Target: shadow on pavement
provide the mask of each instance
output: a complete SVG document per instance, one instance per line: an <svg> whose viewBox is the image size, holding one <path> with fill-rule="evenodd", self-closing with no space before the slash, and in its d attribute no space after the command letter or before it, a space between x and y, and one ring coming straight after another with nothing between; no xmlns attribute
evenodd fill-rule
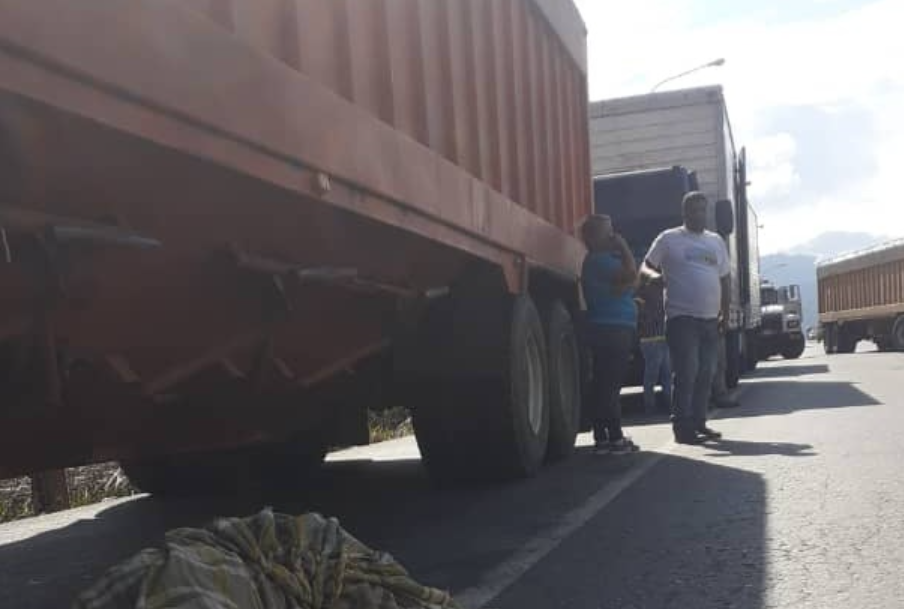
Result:
<svg viewBox="0 0 904 609"><path fill-rule="evenodd" d="M823 364L807 365L800 365L789 364L785 365L777 365L760 368L749 374L747 378L754 379L782 378L808 376L829 373L830 369L828 365Z"/></svg>
<svg viewBox="0 0 904 609"><path fill-rule="evenodd" d="M723 418L739 418L787 414L799 411L811 410L876 406L882 403L858 388L855 383L836 381L764 380L750 383L741 399L742 407L723 411ZM750 403L757 403L755 408L744 405Z"/></svg>
<svg viewBox="0 0 904 609"><path fill-rule="evenodd" d="M804 444L773 442L755 442L731 440L721 440L713 443L708 443L704 446L711 451L706 455L715 457L738 456L765 456L776 455L794 457L810 457L818 455L813 450L813 445Z"/></svg>
<svg viewBox="0 0 904 609"><path fill-rule="evenodd" d="M499 609L515 609L561 607L570 609L627 608L682 609L763 609L766 605L766 558L767 502L765 481L759 474L669 454L647 474L521 577L517 583L487 605Z"/></svg>
<svg viewBox="0 0 904 609"><path fill-rule="evenodd" d="M643 397L643 393L626 393L621 395L620 398L625 423L630 426L640 426L660 424L669 422L669 409L662 397L661 391L657 391L656 397L657 411L651 414L644 411Z"/></svg>
<svg viewBox="0 0 904 609"><path fill-rule="evenodd" d="M543 581L542 593L528 592L529 602L496 599L492 607L599 607L603 591L623 597L651 599L637 606L722 607L730 598L736 607L761 607L765 493L762 478L749 472L676 456L645 453L624 457L594 457L582 449L571 460L547 467L542 474L530 480L488 488L439 489L430 483L416 459L389 461L350 461L329 463L315 485L280 497L247 495L175 501L144 497L102 510L95 516L0 547L0 606L24 609L67 605L108 568L146 547L162 545L164 531L181 526L198 526L217 516L247 515L268 504L285 513L319 512L338 517L344 526L366 544L392 553L422 582L457 592L477 584L485 574L540 537L580 514L595 514L588 522L578 521L574 532L548 558L534 567L543 574L522 578L510 592L532 589ZM660 459L649 472L601 512L588 511L611 484L650 459Z"/></svg>

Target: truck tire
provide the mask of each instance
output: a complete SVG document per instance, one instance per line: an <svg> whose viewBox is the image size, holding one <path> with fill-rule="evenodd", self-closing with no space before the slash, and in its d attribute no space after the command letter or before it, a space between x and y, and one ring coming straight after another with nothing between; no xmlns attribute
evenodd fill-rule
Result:
<svg viewBox="0 0 904 609"><path fill-rule="evenodd" d="M258 446L248 451L255 485L265 488L267 491L281 493L297 490L316 477L321 469L328 451L326 443L322 440L327 436L321 434L313 434L309 437L300 437L282 443Z"/></svg>
<svg viewBox="0 0 904 609"><path fill-rule="evenodd" d="M904 315L900 315L895 321L892 328L891 338L890 340L892 348L897 351L904 351Z"/></svg>
<svg viewBox="0 0 904 609"><path fill-rule="evenodd" d="M580 358L577 338L571 316L562 302L557 300L545 312L544 318L547 340L549 390L549 436L547 452L547 460L559 460L569 457L574 451L576 438L581 422L581 379Z"/></svg>
<svg viewBox="0 0 904 609"><path fill-rule="evenodd" d="M843 326L837 328L836 341L837 339L836 352L840 354L853 354L860 339L848 328Z"/></svg>
<svg viewBox="0 0 904 609"><path fill-rule="evenodd" d="M744 356L745 360L745 372L747 373L755 371L760 360L759 347L758 340L754 334L748 334L745 346Z"/></svg>
<svg viewBox="0 0 904 609"><path fill-rule="evenodd" d="M133 487L143 492L161 496L180 497L207 494L235 493L250 480L249 460L244 458L241 450L165 456L153 459L121 462L120 465Z"/></svg>
<svg viewBox="0 0 904 609"><path fill-rule="evenodd" d="M802 336L800 339L789 343L783 346L781 353L784 360L795 360L800 358L804 353L806 345L805 341Z"/></svg>
<svg viewBox="0 0 904 609"><path fill-rule="evenodd" d="M178 494L178 491L174 493L173 483L174 473L167 462L161 461L125 461L120 463L121 468L128 479L132 487L141 492L157 495Z"/></svg>
<svg viewBox="0 0 904 609"><path fill-rule="evenodd" d="M823 342L826 355L833 355L837 353L838 341L838 330L836 324L827 324L824 329Z"/></svg>
<svg viewBox="0 0 904 609"><path fill-rule="evenodd" d="M467 298L453 306L452 323L445 328L446 336L433 349L442 349L449 368L444 376L432 375L409 386L408 396L416 438L425 466L433 479L444 482L520 478L534 475L543 464L547 450L550 423L548 370L545 338L539 314L529 296L504 297L504 303L487 302L483 316L473 307L477 301ZM483 369L475 372L475 362Z"/></svg>
<svg viewBox="0 0 904 609"><path fill-rule="evenodd" d="M729 331L724 338L726 342L725 382L728 389L733 389L739 386L740 379L740 365L741 361L740 344L740 336L738 332L734 331Z"/></svg>

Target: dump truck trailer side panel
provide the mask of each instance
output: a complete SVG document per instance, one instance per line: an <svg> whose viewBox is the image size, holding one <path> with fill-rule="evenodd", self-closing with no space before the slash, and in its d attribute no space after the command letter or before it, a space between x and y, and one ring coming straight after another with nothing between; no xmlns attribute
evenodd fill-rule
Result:
<svg viewBox="0 0 904 609"><path fill-rule="evenodd" d="M862 252L857 252L822 262L817 268L819 296L819 313L825 347L828 353L849 353L855 350L857 342L866 339L874 340L882 350L904 350L904 242L893 241Z"/></svg>
<svg viewBox="0 0 904 609"><path fill-rule="evenodd" d="M0 268L0 448L0 476L109 458L135 459L304 437L314 447L367 441L359 406L382 396L383 361L395 352L400 329L419 328L445 296L499 312L495 347L507 341L505 332L536 331L532 306L545 324L554 305L576 306L577 276L583 249L572 230L590 210L589 149L586 126L586 31L573 4L545 0L360 2L316 0L135 0L0 2L0 222L6 248ZM510 439L509 458L528 434L536 435L529 464L514 463L512 470L530 471L546 441L546 398L531 401L531 426L517 428L486 399L486 413L497 412L496 429ZM501 351L498 358L459 357L450 373L506 379L521 369ZM546 390L545 352L537 349L530 391ZM478 323L453 310L465 337Z"/></svg>

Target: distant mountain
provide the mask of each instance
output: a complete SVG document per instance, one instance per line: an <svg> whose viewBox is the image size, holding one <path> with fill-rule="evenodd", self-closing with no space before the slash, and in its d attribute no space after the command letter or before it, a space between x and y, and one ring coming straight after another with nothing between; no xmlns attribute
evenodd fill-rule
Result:
<svg viewBox="0 0 904 609"><path fill-rule="evenodd" d="M807 242L786 250L788 254L799 254L813 256L820 260L826 258L869 247L889 240L891 238L867 233L836 231L824 233Z"/></svg>
<svg viewBox="0 0 904 609"><path fill-rule="evenodd" d="M818 298L816 274L816 265L818 261L848 252L865 248L889 240L884 237L863 233L837 231L824 233L805 243L794 247L783 253L762 256L760 262L761 277L777 286L795 284L800 285L803 303L803 327L815 327L818 322Z"/></svg>

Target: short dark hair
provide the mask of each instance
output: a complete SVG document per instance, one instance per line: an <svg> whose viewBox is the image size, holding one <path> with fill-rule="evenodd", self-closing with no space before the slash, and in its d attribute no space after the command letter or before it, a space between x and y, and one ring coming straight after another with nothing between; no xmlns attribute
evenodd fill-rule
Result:
<svg viewBox="0 0 904 609"><path fill-rule="evenodd" d="M682 201L682 208L685 209L692 203L701 201L704 203L709 203L704 193L700 191L694 190L696 191L691 191L685 194Z"/></svg>
<svg viewBox="0 0 904 609"><path fill-rule="evenodd" d="M604 214L592 214L586 218L581 227L581 235L586 240L589 231L592 226L599 223L607 221L611 223L611 216Z"/></svg>

